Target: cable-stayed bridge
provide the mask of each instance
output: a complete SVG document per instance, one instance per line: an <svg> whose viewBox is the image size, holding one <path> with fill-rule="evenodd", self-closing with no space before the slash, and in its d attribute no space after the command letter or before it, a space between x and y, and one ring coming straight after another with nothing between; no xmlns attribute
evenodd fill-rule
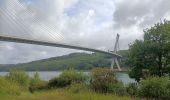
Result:
<svg viewBox="0 0 170 100"><path fill-rule="evenodd" d="M105 51L92 48L85 47L74 45L65 44L56 42L61 40L64 41L67 39L75 38L75 35L73 35L65 34L71 31L71 34L75 33L73 32L79 33L81 32L79 32L66 29L66 30L61 28L66 24L60 25L57 24L61 21L56 20L59 18L58 15L53 18L51 15L46 15L46 11L44 11L44 7L42 10L38 9L27 9L27 6L23 3L15 3L14 0L8 0L4 7L0 7L0 19L1 17L0 24L0 41L12 42L30 44L41 45L45 46L58 47L74 49L96 52L107 54L112 56L112 59L111 70L116 63L118 70L121 70L118 61L121 57L121 55L117 54L119 35L117 35L114 50L109 51ZM73 24L74 25L70 24L72 25L68 27L71 27L75 25ZM48 41L49 39L55 41ZM16 7L17 9L14 8ZM41 12L36 12L39 11ZM55 13L57 12L52 12Z"/></svg>
<svg viewBox="0 0 170 100"><path fill-rule="evenodd" d="M67 44L56 43L47 41L42 41L30 39L23 38L13 37L0 35L0 41L12 42L19 43L29 44L40 45L45 46L56 47L67 48L81 50L95 52L103 53L104 54L111 55L113 59L112 58L112 62L111 69L113 69L113 65L115 62L117 66L119 71L121 71L120 66L118 64L117 59L120 59L121 57L121 55L117 54L115 50L117 49L114 50L114 52L109 51L105 51L91 48L84 47L71 45ZM115 47L116 49L117 43L117 41Z"/></svg>

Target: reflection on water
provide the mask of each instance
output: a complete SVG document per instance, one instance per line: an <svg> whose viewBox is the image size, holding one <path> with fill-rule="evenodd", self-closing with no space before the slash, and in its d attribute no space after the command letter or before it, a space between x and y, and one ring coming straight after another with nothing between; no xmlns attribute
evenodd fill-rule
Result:
<svg viewBox="0 0 170 100"><path fill-rule="evenodd" d="M41 79L47 81L55 77L59 76L62 72L58 71L44 71L42 72L38 72L40 76ZM133 79L129 78L128 74L123 72L118 72L116 73L116 77L117 77L119 81L121 81L125 84L133 83L136 81ZM30 77L33 77L36 72L27 72ZM0 76L4 76L9 72L0 72ZM90 72L85 72L83 73L87 74Z"/></svg>

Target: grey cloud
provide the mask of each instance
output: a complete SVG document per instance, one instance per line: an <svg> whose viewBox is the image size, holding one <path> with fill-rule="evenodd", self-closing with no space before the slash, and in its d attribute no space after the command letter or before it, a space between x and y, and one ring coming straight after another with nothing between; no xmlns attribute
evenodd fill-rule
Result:
<svg viewBox="0 0 170 100"><path fill-rule="evenodd" d="M143 26L150 25L154 23L164 17L166 13L170 11L170 1L168 0L153 0L155 1L149 0L126 0L122 2L117 4L115 13L114 14L115 27L127 27L135 25Z"/></svg>
<svg viewBox="0 0 170 100"><path fill-rule="evenodd" d="M0 35L8 35L27 38L36 39L55 42L65 43L73 45L83 46L100 49L107 50L112 50L114 46L115 38L117 33L121 34L120 41L120 49L127 49L129 43L134 41L136 39L142 39L143 34L142 29L147 26L153 24L161 18L169 15L169 0L155 0L154 2L150 0L123 0L117 3L118 0L115 1L111 0L73 0L35 0L34 3L25 2L29 0L0 0ZM0 59L1 63L16 63L27 62L40 59L67 54L73 52L83 52L81 51L67 49L46 47L40 46L20 44L0 42ZM79 9L76 15L70 16L66 14L65 10L71 7L80 4L78 3L82 4L75 9ZM114 19L112 22L112 18Z"/></svg>
<svg viewBox="0 0 170 100"><path fill-rule="evenodd" d="M0 55L1 55L0 58L1 64L10 63L17 63L21 62L20 63L32 61L36 60L43 59L51 57L59 56L67 54L74 52L83 52L81 51L71 50L62 48L58 48L48 47L32 45L19 44L11 43L7 43L1 42L0 50L1 48Z"/></svg>
<svg viewBox="0 0 170 100"><path fill-rule="evenodd" d="M57 26L58 23L54 23L52 19L52 21L48 20L53 17L56 17L57 20L57 16L63 16L63 11L66 6L60 3L63 3L63 0L54 1L48 2L50 0L45 0L44 4L52 5L50 6L46 6L50 8L43 8L47 11L43 12L41 8L42 8L39 4L35 5L27 5L23 3L25 2L21 2L18 0L2 0L5 2L2 2L0 9L0 19L1 17L0 24L0 35L16 36L18 37L35 39L51 41L58 41L62 42L62 38L57 34L59 33L57 29L60 24ZM45 58L67 54L73 52L75 52L75 50L71 50L59 48L54 48L38 46L20 44L0 42L0 49L1 47L0 56L1 54L0 59L1 63L13 63L26 62ZM76 1L74 0L70 0L71 3L73 3L71 1ZM56 6L58 3L60 7ZM41 7L38 9L37 5L38 6ZM42 6L46 7L45 5ZM54 21L57 22L59 21Z"/></svg>

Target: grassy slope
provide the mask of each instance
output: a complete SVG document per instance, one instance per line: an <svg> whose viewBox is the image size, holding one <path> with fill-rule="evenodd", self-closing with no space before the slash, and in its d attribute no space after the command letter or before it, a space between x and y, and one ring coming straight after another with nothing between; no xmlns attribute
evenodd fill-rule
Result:
<svg viewBox="0 0 170 100"><path fill-rule="evenodd" d="M107 95L87 92L73 93L66 91L68 90L61 89L63 90L54 90L43 92L37 92L33 94L28 93L24 93L19 96L0 96L1 100L133 100L132 98L128 97L124 97L112 95L106 94Z"/></svg>
<svg viewBox="0 0 170 100"><path fill-rule="evenodd" d="M19 84L13 81L9 80L8 80L4 77L0 77L0 95L6 94L15 95L20 94L21 91L24 92L26 91L26 89L19 85L17 85Z"/></svg>
<svg viewBox="0 0 170 100"><path fill-rule="evenodd" d="M50 71L61 70L69 68L73 68L83 70L88 70L94 67L109 67L110 65L110 58L109 56L97 53L90 54L82 53L74 53L72 54L59 57L55 57L47 59L45 59L28 63L23 64L11 65L0 65L0 71L5 71L9 70L9 68L13 67L18 68L25 69L23 70L40 71ZM124 55L125 54L127 50L124 50L120 51L120 54Z"/></svg>

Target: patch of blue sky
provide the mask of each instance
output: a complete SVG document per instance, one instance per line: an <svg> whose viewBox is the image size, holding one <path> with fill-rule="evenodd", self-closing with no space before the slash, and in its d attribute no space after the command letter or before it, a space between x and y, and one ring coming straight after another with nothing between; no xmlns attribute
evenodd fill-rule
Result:
<svg viewBox="0 0 170 100"><path fill-rule="evenodd" d="M110 0L108 0L109 2L104 2L101 0L80 0L75 4L73 5L69 8L65 10L65 12L69 17L73 17L78 15L83 12L90 10L94 10L95 14L96 19L95 17L96 24L100 24L100 23L108 21L112 21L113 17L113 13L115 8L112 3L111 5L110 2Z"/></svg>
<svg viewBox="0 0 170 100"><path fill-rule="evenodd" d="M80 14L84 8L83 6L84 6L82 1L84 0L79 0L79 1L70 7L66 9L65 8L65 13L70 17L72 17L76 16Z"/></svg>
<svg viewBox="0 0 170 100"><path fill-rule="evenodd" d="M48 9L47 8L51 5L46 5L46 2L44 2L41 0L20 0L21 3L22 1L22 3L27 5L28 6L34 7L40 11L42 11L46 12ZM50 3L50 0L49 1Z"/></svg>
<svg viewBox="0 0 170 100"><path fill-rule="evenodd" d="M18 0L22 3L24 3L29 5L34 3L38 0Z"/></svg>
<svg viewBox="0 0 170 100"><path fill-rule="evenodd" d="M0 0L0 8L3 7L3 6L5 2L5 0Z"/></svg>

